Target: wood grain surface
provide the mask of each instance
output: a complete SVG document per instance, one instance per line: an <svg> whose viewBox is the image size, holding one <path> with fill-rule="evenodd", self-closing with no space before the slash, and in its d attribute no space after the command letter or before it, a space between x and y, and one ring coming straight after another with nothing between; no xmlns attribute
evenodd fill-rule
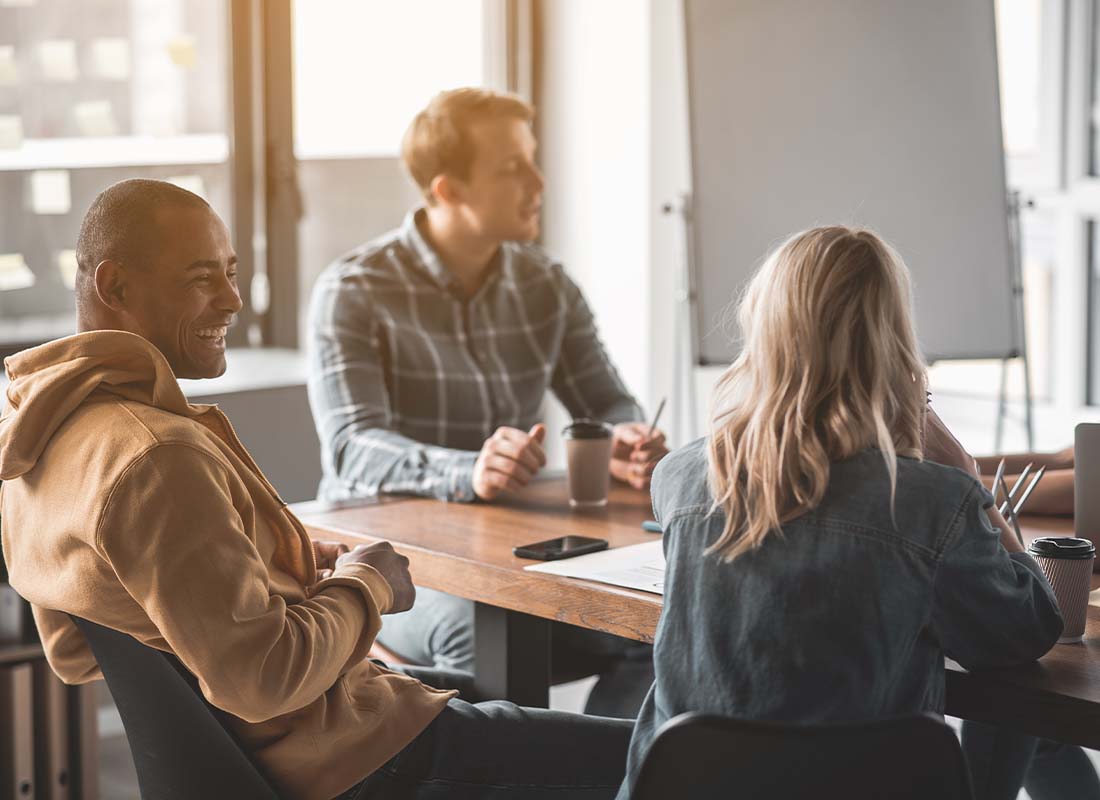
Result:
<svg viewBox="0 0 1100 800"><path fill-rule="evenodd" d="M608 539L610 548L654 540L656 535L641 530L641 522L652 517L648 494L619 485L613 486L605 509L572 510L568 505L565 480L555 477L534 481L521 495L493 504L461 504L409 498L394 502L321 511L309 509L299 515L313 538L343 541L351 545L385 539L410 559L410 570L416 584L507 609L603 631L640 641L652 642L661 608L660 596L593 582L524 571L524 567L538 562L513 556L511 548L569 534Z"/></svg>

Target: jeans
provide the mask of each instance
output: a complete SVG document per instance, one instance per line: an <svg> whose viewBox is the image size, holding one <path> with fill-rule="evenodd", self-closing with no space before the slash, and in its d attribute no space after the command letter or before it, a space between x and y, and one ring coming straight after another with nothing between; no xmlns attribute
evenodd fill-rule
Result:
<svg viewBox="0 0 1100 800"><path fill-rule="evenodd" d="M584 713L603 716L633 719L654 679L651 646L603 633L561 623L551 623L552 677L558 682L598 673L600 678L589 697ZM472 673L474 668L474 602L418 586L414 608L404 613L387 616L378 640L383 645L401 657L417 664Z"/></svg>
<svg viewBox="0 0 1100 800"><path fill-rule="evenodd" d="M598 800L614 798L624 777L626 752L633 726L629 721L521 707L501 701L475 703L469 673L404 667L403 670L433 687L458 689L466 699L454 698L433 722L396 756L343 796L339 800L513 800L563 799Z"/></svg>
<svg viewBox="0 0 1100 800"><path fill-rule="evenodd" d="M1029 736L987 724L964 721L962 728L962 744L971 772L975 800L1015 800L1021 788L1025 787L1032 800L1100 800L1100 781L1089 757L1081 748Z"/></svg>

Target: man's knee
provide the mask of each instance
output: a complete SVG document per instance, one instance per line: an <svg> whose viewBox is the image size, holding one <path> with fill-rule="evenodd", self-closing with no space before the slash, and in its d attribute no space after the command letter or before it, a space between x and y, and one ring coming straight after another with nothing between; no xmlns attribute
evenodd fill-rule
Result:
<svg viewBox="0 0 1100 800"><path fill-rule="evenodd" d="M473 671L473 602L441 592L418 587L415 604L410 611L386 617L379 640L399 656L424 665L450 670Z"/></svg>

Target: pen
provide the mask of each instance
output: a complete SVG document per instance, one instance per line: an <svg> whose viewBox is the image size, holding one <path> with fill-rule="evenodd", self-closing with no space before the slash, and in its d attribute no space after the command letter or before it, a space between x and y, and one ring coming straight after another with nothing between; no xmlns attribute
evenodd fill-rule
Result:
<svg viewBox="0 0 1100 800"><path fill-rule="evenodd" d="M1011 505L1007 500L1005 504L1008 508L1008 521L1013 525L1014 531L1020 544L1023 545L1023 538L1016 517L1012 510ZM1009 499L1011 496L1002 476L1000 483L1002 490Z"/></svg>
<svg viewBox="0 0 1100 800"><path fill-rule="evenodd" d="M1045 473L1046 466L1040 468L1022 495L1019 501L1013 509L1013 514L1018 515L1021 511L1025 503Z"/></svg>
<svg viewBox="0 0 1100 800"><path fill-rule="evenodd" d="M647 433L647 440L652 438L661 415L665 406L667 398L662 398L656 411Z"/></svg>
<svg viewBox="0 0 1100 800"><path fill-rule="evenodd" d="M1008 491L1005 499L1000 508L1001 513L1005 514L1010 502L1015 496L1017 492L1021 487L1033 467L1033 463L1029 463L1023 469L1010 491Z"/></svg>
<svg viewBox="0 0 1100 800"><path fill-rule="evenodd" d="M994 502L996 502L996 497L999 491L1003 476L1006 462L1003 457L998 465L993 479L992 492L994 498Z"/></svg>

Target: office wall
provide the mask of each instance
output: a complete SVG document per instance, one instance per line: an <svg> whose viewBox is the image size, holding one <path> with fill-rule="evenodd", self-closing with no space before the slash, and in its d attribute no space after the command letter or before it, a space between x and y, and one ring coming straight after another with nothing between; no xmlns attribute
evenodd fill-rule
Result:
<svg viewBox="0 0 1100 800"><path fill-rule="evenodd" d="M606 345L631 390L650 414L662 397L670 398L663 424L670 432L679 413L676 387L673 326L681 255L679 218L661 213L662 204L675 201L688 185L686 107L679 0L601 0L543 0L536 4L536 95L542 164L547 177L543 219L543 245L560 259L583 290L597 318Z"/></svg>
<svg viewBox="0 0 1100 800"><path fill-rule="evenodd" d="M686 299L681 293L684 286L685 257L683 220L676 210L683 196L690 188L690 171L687 92L681 0L650 0L649 75L650 107L649 181L651 200L647 209L649 217L651 307L650 320L651 333L649 391L652 398L668 397L665 428L675 444L684 444L700 435L704 414L696 409L701 401L691 376L694 370L686 351L678 354L676 322L680 313L683 325L688 325ZM667 204L673 207L672 214L662 210Z"/></svg>
<svg viewBox="0 0 1100 800"><path fill-rule="evenodd" d="M561 260L592 306L605 344L627 384L647 409L652 407L650 393L650 309L649 168L648 3L635 0L543 0L536 4L535 98L542 165L547 179L543 211L543 246ZM559 408L550 417L552 430L559 429L564 416Z"/></svg>

